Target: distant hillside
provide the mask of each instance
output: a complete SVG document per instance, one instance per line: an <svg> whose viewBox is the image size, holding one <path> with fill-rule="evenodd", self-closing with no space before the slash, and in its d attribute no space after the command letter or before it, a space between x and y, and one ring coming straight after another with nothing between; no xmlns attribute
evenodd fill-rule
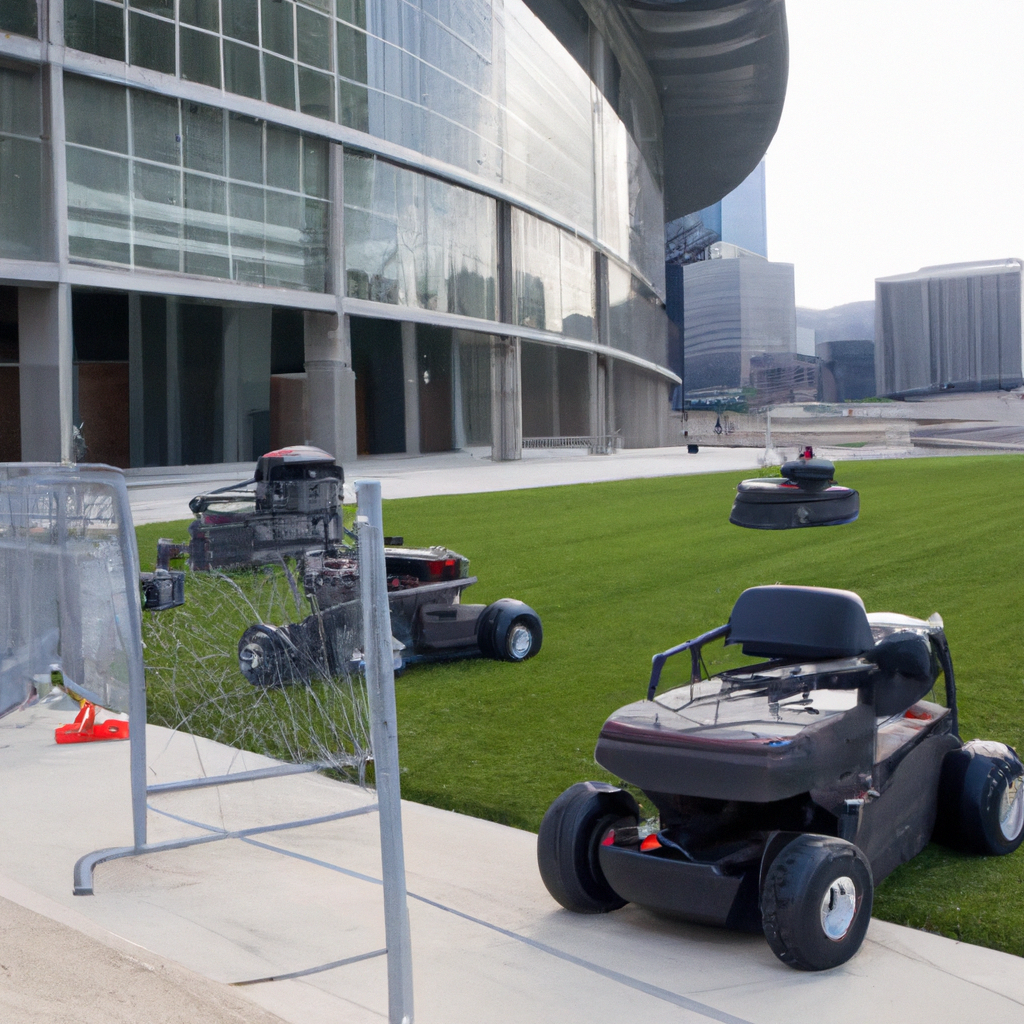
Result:
<svg viewBox="0 0 1024 1024"><path fill-rule="evenodd" d="M816 342L851 340L867 340L874 341L874 321L875 303L873 299L846 304L823 310L818 310L801 307L796 308L796 322L798 327L810 328L816 331Z"/></svg>

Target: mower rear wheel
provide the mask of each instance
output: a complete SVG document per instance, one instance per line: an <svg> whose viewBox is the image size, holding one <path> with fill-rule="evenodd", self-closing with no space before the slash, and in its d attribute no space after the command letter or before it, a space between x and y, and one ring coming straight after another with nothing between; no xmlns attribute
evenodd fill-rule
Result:
<svg viewBox="0 0 1024 1024"><path fill-rule="evenodd" d="M584 782L570 787L553 802L543 818L538 837L538 865L543 882L553 898L565 908L578 913L603 913L618 909L627 903L609 885L600 866L598 856L599 844L610 829L639 823L639 808L630 794L604 783Z"/></svg>
<svg viewBox="0 0 1024 1024"><path fill-rule="evenodd" d="M940 803L937 836L950 845L968 852L984 855L1005 855L1017 849L1024 840L1024 766L1011 747L984 741L972 741L947 755L943 763L939 792Z"/></svg>
<svg viewBox="0 0 1024 1024"><path fill-rule="evenodd" d="M544 640L540 618L534 610L522 602L511 599L500 599L489 606L481 613L477 628L477 643L483 655L499 660L515 662L525 661L538 653Z"/></svg>
<svg viewBox="0 0 1024 1024"><path fill-rule="evenodd" d="M870 920L873 897L873 881L869 863L857 847L841 839L816 835L801 835L783 848L767 870L761 898L762 924L767 941L778 958L794 968L811 971L831 969L848 961L860 948Z"/></svg>

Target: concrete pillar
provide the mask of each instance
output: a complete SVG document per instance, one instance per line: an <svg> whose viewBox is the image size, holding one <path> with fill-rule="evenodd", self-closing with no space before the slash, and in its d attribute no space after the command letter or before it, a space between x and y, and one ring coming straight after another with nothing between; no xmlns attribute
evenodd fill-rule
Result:
<svg viewBox="0 0 1024 1024"><path fill-rule="evenodd" d="M181 424L179 358L178 299L168 295L166 302L166 368L167 422L167 464L173 466L181 465Z"/></svg>
<svg viewBox="0 0 1024 1024"><path fill-rule="evenodd" d="M144 466L145 462L145 416L143 362L143 339L141 305L141 296L137 293L129 293L128 299L129 309L129 460L132 467Z"/></svg>
<svg viewBox="0 0 1024 1024"><path fill-rule="evenodd" d="M47 288L18 288L20 422L22 461L70 461L72 453L73 387L73 352L71 318L71 288L66 283Z"/></svg>
<svg viewBox="0 0 1024 1024"><path fill-rule="evenodd" d="M605 391L604 358L592 352L588 354L589 388L588 430L591 436L595 437L602 436L606 433L605 424Z"/></svg>
<svg viewBox="0 0 1024 1024"><path fill-rule="evenodd" d="M267 419L262 428L266 436L260 439L263 446L269 445L269 425L272 311L268 306L225 307L223 325L224 462L247 462L264 453L254 450L254 416L262 414Z"/></svg>
<svg viewBox="0 0 1024 1024"><path fill-rule="evenodd" d="M492 348L491 368L492 394L492 460L497 461L513 461L522 458L522 425L520 339L500 337L495 339Z"/></svg>
<svg viewBox="0 0 1024 1024"><path fill-rule="evenodd" d="M608 357L605 361L605 380L604 384L605 434L614 435L618 428L615 400L615 371L616 361Z"/></svg>
<svg viewBox="0 0 1024 1024"><path fill-rule="evenodd" d="M239 461L239 384L241 349L241 336L239 321L240 310L233 308L225 308L222 313L222 390L223 444L222 461L228 463Z"/></svg>
<svg viewBox="0 0 1024 1024"><path fill-rule="evenodd" d="M408 455L420 455L419 383L419 377L417 353L416 324L402 321L401 328L404 391L405 425L405 450Z"/></svg>
<svg viewBox="0 0 1024 1024"><path fill-rule="evenodd" d="M548 346L549 364L549 376L551 387L551 410L552 436L557 437L562 436L560 420L560 395L559 372L559 349L555 346Z"/></svg>
<svg viewBox="0 0 1024 1024"><path fill-rule="evenodd" d="M306 311L304 315L304 330L310 443L332 453L340 464L354 463L357 455L355 375L351 366L351 347L348 318L329 313Z"/></svg>

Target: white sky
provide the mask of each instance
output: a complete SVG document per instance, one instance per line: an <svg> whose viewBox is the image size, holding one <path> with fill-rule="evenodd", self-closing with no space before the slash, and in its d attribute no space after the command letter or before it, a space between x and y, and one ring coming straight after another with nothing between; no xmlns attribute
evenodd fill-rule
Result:
<svg viewBox="0 0 1024 1024"><path fill-rule="evenodd" d="M766 160L769 259L795 263L796 304L818 308L874 297L874 279L937 264L995 258L1024 257L1024 0L786 0L790 42L790 76L783 118Z"/></svg>

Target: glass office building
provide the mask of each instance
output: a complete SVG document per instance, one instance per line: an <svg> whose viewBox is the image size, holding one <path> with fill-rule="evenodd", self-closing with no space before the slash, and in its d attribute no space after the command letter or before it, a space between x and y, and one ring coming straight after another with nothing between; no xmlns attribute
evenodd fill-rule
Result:
<svg viewBox="0 0 1024 1024"><path fill-rule="evenodd" d="M668 395L676 378L666 363L664 117L654 65L639 33L625 28L631 4L604 0L223 0L5 0L0 5L0 460L68 458L79 423L91 459L128 467L249 461L272 446L309 440L348 460L358 452L422 452L489 444L498 458L517 458L524 438L620 434L628 446L666 443Z"/></svg>

